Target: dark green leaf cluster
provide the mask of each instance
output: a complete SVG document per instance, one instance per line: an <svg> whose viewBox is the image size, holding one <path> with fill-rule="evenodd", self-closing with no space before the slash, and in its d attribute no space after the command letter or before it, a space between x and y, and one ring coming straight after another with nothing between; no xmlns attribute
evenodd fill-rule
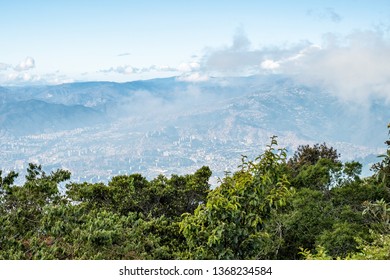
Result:
<svg viewBox="0 0 390 280"><path fill-rule="evenodd" d="M59 184L70 179L70 172L63 170L58 170L48 175L43 171L41 166L30 164L27 171L26 181L23 186L12 185L17 174L11 173L1 178L0 197L0 259L170 259L177 258L185 249L185 238L178 232L182 213L192 213L201 204L205 203L210 187L208 182L211 174L209 167L202 167L193 174L183 176L173 175L169 179L161 175L150 181L139 174L116 176L107 184L67 183L65 196L59 192Z"/></svg>

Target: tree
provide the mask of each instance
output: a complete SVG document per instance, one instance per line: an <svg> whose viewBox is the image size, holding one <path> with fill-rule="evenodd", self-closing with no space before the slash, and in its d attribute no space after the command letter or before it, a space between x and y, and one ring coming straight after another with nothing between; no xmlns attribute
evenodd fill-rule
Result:
<svg viewBox="0 0 390 280"><path fill-rule="evenodd" d="M390 139L384 142L387 146L387 150L386 154L380 155L379 158L382 158L382 161L373 165L371 169L375 172L375 176L377 180L383 184L385 186L390 189ZM388 127L389 131L388 135L390 136L390 122L387 127Z"/></svg>
<svg viewBox="0 0 390 280"><path fill-rule="evenodd" d="M341 170L342 166L341 162L334 162L329 159L325 158L320 158L314 165L310 164L306 164L300 168L299 173L294 177L291 180L292 185L298 189L305 188L322 191L322 192L329 191L331 187L335 185L336 178Z"/></svg>
<svg viewBox="0 0 390 280"><path fill-rule="evenodd" d="M149 181L140 174L122 175L113 177L107 185L100 183L93 184L87 183L73 183L67 185L67 195L73 200L87 205L93 208L102 208L124 215L131 212L137 212L141 213L145 216L151 215L154 217L166 216L172 218L179 218L184 212L192 213L198 205L205 202L208 193L210 189L208 182L211 175L211 170L204 166L198 170L193 174L188 174L183 176L173 175L169 178L163 175L159 175L154 179Z"/></svg>
<svg viewBox="0 0 390 280"><path fill-rule="evenodd" d="M300 145L294 154L288 161L287 165L291 178L291 182L294 187L298 189L303 188L309 188L315 190L328 191L338 178L342 168L342 164L339 159L339 155L333 147L329 147L324 143L320 145L316 144L312 147L308 145Z"/></svg>
<svg viewBox="0 0 390 280"><path fill-rule="evenodd" d="M367 201L363 204L365 208L363 211L363 215L367 216L376 232L379 232L383 234L390 234L390 203L388 203L383 199L372 202Z"/></svg>
<svg viewBox="0 0 390 280"><path fill-rule="evenodd" d="M5 191L10 188L13 184L15 179L18 177L18 173L12 171L9 173L4 177L2 177L2 170L0 170L0 195Z"/></svg>
<svg viewBox="0 0 390 280"><path fill-rule="evenodd" d="M333 224L331 229L325 229L318 237L316 243L317 244L316 249L320 247L325 249L330 256L334 259L339 258L345 258L353 253L358 252L358 247L359 245L358 238L363 239L368 238L368 231L364 229L363 225L344 221L342 222L336 222Z"/></svg>
<svg viewBox="0 0 390 280"><path fill-rule="evenodd" d="M257 259L268 253L263 251L263 246L269 238L265 226L266 221L270 216L272 210L282 207L286 204L286 200L291 196L292 192L286 176L283 172L284 165L286 161L286 153L284 149L274 150L277 144L276 137L273 137L270 145L268 145L266 151L253 162L248 160L244 157L242 161L241 169L231 176L227 175L222 181L220 186L210 192L206 204L199 205L193 215L185 213L183 221L179 224L186 239L189 249L187 257L198 259Z"/></svg>
<svg viewBox="0 0 390 280"><path fill-rule="evenodd" d="M208 182L212 171L204 166L192 174L167 176L160 175L149 181L140 174L114 176L108 183L68 183L64 195L59 190L60 184L70 179L70 172L60 169L47 174L40 165L30 164L27 169L26 182L20 186L13 183L18 174L11 172L3 177L0 171L0 259L300 259L390 259L390 195L388 165L388 155L384 155L379 163L375 165L375 177L360 178L362 166L359 162L340 162L336 150L325 145L301 146L290 160L286 160L286 150L277 147L276 137L272 137L271 142L260 156L252 161L243 156L241 164L235 174L227 173L216 188L211 190Z"/></svg>
<svg viewBox="0 0 390 280"><path fill-rule="evenodd" d="M305 188L296 191L295 195L291 199L289 207L280 217L282 230L283 244L279 250L278 259L300 259L300 248L314 249L318 236L326 229L331 228L335 220L335 214L331 203L325 196L323 192L316 190Z"/></svg>
<svg viewBox="0 0 390 280"><path fill-rule="evenodd" d="M337 150L332 147L328 147L325 142L322 144L316 144L312 147L308 145L300 145L296 151L295 151L293 156L288 161L288 165L292 170L294 175L298 174L300 169L306 165L314 165L321 159L327 159L331 162L335 164L340 163L339 157L341 156L337 152Z"/></svg>
<svg viewBox="0 0 390 280"><path fill-rule="evenodd" d="M48 175L43 171L41 166L30 163L27 170L26 181L23 186L18 186L10 185L16 176L15 173L11 173L6 178L2 180L2 187L3 191L1 204L2 214L0 218L0 222L2 229L0 232L0 247L2 250L2 258L17 259L30 258L31 254L30 242L32 237L40 238L44 233L39 229L40 221L44 215L44 209L46 205L59 203L62 199L58 187L60 183L70 179L70 171L62 170L53 171Z"/></svg>

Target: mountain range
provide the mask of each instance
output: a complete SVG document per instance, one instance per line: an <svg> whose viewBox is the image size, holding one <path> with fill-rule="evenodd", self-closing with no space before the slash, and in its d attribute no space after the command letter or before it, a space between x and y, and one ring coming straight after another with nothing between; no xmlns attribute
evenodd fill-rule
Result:
<svg viewBox="0 0 390 280"><path fill-rule="evenodd" d="M320 87L306 86L280 75L264 75L259 76L220 78L214 78L201 82L186 82L174 77L123 83L101 82L89 82L42 86L0 87L0 136L3 155L0 163L1 169L23 172L28 162L37 162L50 169L63 168L72 170L75 180L102 181L117 174L140 172L150 177L158 174L187 173L208 164L218 178L227 170L234 171L242 155L257 156L269 141L270 136L277 135L281 146L286 147L291 154L300 144L328 143L336 148L345 160L359 159L367 165L375 160L377 154L383 150L387 124L390 120L390 105L383 100L370 100L363 104L342 100L330 91Z"/></svg>

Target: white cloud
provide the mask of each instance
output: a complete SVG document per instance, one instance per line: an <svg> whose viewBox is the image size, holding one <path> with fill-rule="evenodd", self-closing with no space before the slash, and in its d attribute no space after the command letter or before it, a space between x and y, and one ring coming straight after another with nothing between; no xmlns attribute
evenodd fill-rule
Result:
<svg viewBox="0 0 390 280"><path fill-rule="evenodd" d="M173 67L166 65L152 65L152 66L144 68L141 68L141 72L149 72L153 71L162 72L174 72L178 70L174 67Z"/></svg>
<svg viewBox="0 0 390 280"><path fill-rule="evenodd" d="M229 46L217 49L208 49L205 54L202 61L202 66L206 68L208 72L211 71L220 73L235 74L252 67L256 67L259 63L260 56L258 50L250 50L251 44L249 40L244 32L242 28L238 28L234 36L232 44Z"/></svg>
<svg viewBox="0 0 390 280"><path fill-rule="evenodd" d="M113 73L124 74L128 74L137 73L138 72L138 68L135 68L129 65L124 65L122 66L112 67L108 69L102 70L99 72L108 73Z"/></svg>
<svg viewBox="0 0 390 280"><path fill-rule="evenodd" d="M200 63L192 61L194 62L182 63L177 67L174 67L166 65L153 65L146 67L135 67L130 65L126 65L111 67L107 69L101 70L98 72L107 73L114 73L127 75L132 74L138 74L154 72L167 72L178 73L176 72L183 73L191 73L200 69Z"/></svg>
<svg viewBox="0 0 390 280"><path fill-rule="evenodd" d="M46 73L40 73L35 67L35 60L31 57L27 57L17 65L13 65L4 63L0 63L0 85L10 86L25 85L32 85L53 84L57 84L74 82L74 79L70 78L66 75L58 71Z"/></svg>
<svg viewBox="0 0 390 280"><path fill-rule="evenodd" d="M42 82L42 79L40 75L30 73L26 72L22 73L14 72L7 74L5 81L4 82L9 85L24 84L33 84Z"/></svg>
<svg viewBox="0 0 390 280"><path fill-rule="evenodd" d="M59 71L54 71L56 72L46 73L46 74L41 76L41 83L50 84L54 84L54 85L58 84L69 83L75 82L75 80L71 78L64 74L63 74Z"/></svg>
<svg viewBox="0 0 390 280"><path fill-rule="evenodd" d="M15 71L24 71L29 70L35 68L35 60L31 57L27 57L17 65L14 68Z"/></svg>
<svg viewBox="0 0 390 280"><path fill-rule="evenodd" d="M3 63L0 63L0 71L3 71L8 69L12 66L11 65Z"/></svg>
<svg viewBox="0 0 390 280"><path fill-rule="evenodd" d="M182 63L178 66L177 70L181 72L191 72L200 68L200 64L197 62L191 62L189 63Z"/></svg>
<svg viewBox="0 0 390 280"><path fill-rule="evenodd" d="M259 64L261 69L269 70L278 68L279 60L296 54L300 50L308 45L308 42L301 42L293 46L283 48L273 47L261 48L255 49L251 47L251 43L245 34L242 29L238 29L234 37L231 45L227 47L216 49L210 49L206 50L205 54L201 60L201 69L214 75L247 75L259 73Z"/></svg>
<svg viewBox="0 0 390 280"><path fill-rule="evenodd" d="M207 75L199 73L200 72L196 72L194 73L184 74L178 77L177 80L181 81L192 82L201 82L209 80L209 78Z"/></svg>
<svg viewBox="0 0 390 280"><path fill-rule="evenodd" d="M268 59L266 60L265 60L261 63L261 67L266 70L275 70L279 68L280 66L280 64L278 62Z"/></svg>
<svg viewBox="0 0 390 280"><path fill-rule="evenodd" d="M379 31L357 31L347 36L337 36L333 34L326 34L321 45L304 42L291 46L251 49L248 40L240 39L243 43L233 43L230 47L217 50L207 50L199 66L200 73L218 73L222 75L239 74L243 75L275 73L284 74L303 84L322 87L344 100L363 103L373 98L382 98L390 101L390 34Z"/></svg>
<svg viewBox="0 0 390 280"><path fill-rule="evenodd" d="M220 73L233 74L242 73L258 65L261 59L261 53L255 50L255 51L240 49L236 49L233 44L231 47L218 50L209 50L206 54L203 59L202 64L208 71L212 71Z"/></svg>
<svg viewBox="0 0 390 280"><path fill-rule="evenodd" d="M107 73L114 73L127 75L132 74L136 74L152 72L168 72L177 71L177 69L169 66L163 65L162 66L156 65L152 65L148 67L144 67L140 68L138 67L134 67L130 65L121 65L123 66L118 66L109 68L107 69L101 70L98 72Z"/></svg>
<svg viewBox="0 0 390 280"><path fill-rule="evenodd" d="M302 49L297 52L299 53L294 54L291 56L281 60L281 62L297 61L298 60L316 52L317 51L321 50L321 46L313 44L306 46Z"/></svg>
<svg viewBox="0 0 390 280"><path fill-rule="evenodd" d="M233 38L233 43L231 47L231 50L238 51L245 51L250 49L251 45L251 43L246 34L243 28L244 27L238 27Z"/></svg>
<svg viewBox="0 0 390 280"><path fill-rule="evenodd" d="M356 32L344 38L334 38L334 36L328 36L325 40L323 47L313 46L301 51L296 57L296 59L286 58L281 64L280 70L284 73L290 75L302 82L308 84L324 86L341 98L347 100L352 100L360 102L366 102L370 97L380 98L384 98L390 101L390 58L390 41L381 32L368 31L364 32Z"/></svg>
<svg viewBox="0 0 390 280"><path fill-rule="evenodd" d="M274 71L280 68L281 66L290 62L295 62L299 63L299 60L321 49L321 47L315 44L307 46L295 53L290 54L290 52L286 52L285 56L280 57L279 60L267 59L263 60L260 65L262 69ZM266 55L270 56L270 53ZM279 56L281 55L276 55Z"/></svg>

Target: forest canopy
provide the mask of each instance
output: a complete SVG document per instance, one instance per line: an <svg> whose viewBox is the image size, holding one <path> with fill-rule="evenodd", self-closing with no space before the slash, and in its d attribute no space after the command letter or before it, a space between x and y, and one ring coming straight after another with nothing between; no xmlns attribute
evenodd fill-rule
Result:
<svg viewBox="0 0 390 280"><path fill-rule="evenodd" d="M13 184L18 175L14 171L4 175L0 169L0 259L266 259L390 259L390 139L386 141L387 152L378 157L378 162L372 166L373 176L361 177L362 164L358 162L342 162L336 150L324 144L299 146L292 157L288 158L286 149L278 147L277 137L272 137L270 143L262 154L251 160L244 156L236 171L225 175L214 189L208 184L213 171L205 165L192 174L167 176L161 175L149 181L141 174L121 175L113 177L108 183L75 183L71 181L71 172L60 169L47 174L41 165L29 163L24 185ZM60 184L65 184L66 192L60 192Z"/></svg>

